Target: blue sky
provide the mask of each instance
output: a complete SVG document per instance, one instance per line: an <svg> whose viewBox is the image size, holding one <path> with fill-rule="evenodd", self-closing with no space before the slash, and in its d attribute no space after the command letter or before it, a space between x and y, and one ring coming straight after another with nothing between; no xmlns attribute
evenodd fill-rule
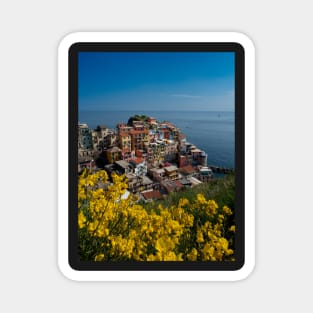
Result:
<svg viewBox="0 0 313 313"><path fill-rule="evenodd" d="M234 53L230 52L80 52L78 66L79 110L158 110L223 111L234 111Z"/></svg>

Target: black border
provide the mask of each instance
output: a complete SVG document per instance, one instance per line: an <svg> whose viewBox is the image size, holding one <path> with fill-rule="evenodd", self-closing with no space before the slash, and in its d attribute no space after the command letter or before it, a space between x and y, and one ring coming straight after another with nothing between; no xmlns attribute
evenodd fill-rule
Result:
<svg viewBox="0 0 313 313"><path fill-rule="evenodd" d="M139 42L121 42L115 43L105 42L97 43L89 42L79 43L74 44L69 48L68 61L68 110L69 116L68 123L69 137L68 184L69 197L68 208L68 230L69 234L68 241L68 261L72 269L83 271L127 271L131 270L150 271L167 271L171 270L178 271L232 271L241 269L244 264L245 246L245 235L244 231L245 221L245 128L245 78L244 74L245 70L245 56L244 49L240 44L233 42L199 42L160 43L150 42L145 43ZM235 209L235 223L236 227L235 242L235 261L219 262L191 262L187 261L179 262L168 262L164 261L160 262L133 262L129 261L123 262L86 262L80 261L77 250L78 244L78 240L77 231L78 227L77 220L77 188L78 176L77 172L78 164L77 142L78 138L77 128L78 118L78 52L107 52L115 52L235 52Z"/></svg>

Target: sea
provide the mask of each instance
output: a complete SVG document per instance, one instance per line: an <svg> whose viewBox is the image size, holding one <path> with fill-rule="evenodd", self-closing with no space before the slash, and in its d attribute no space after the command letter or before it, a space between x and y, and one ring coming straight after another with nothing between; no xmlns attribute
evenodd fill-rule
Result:
<svg viewBox="0 0 313 313"><path fill-rule="evenodd" d="M143 114L155 118L159 121L169 121L178 127L186 136L186 140L207 153L208 157L208 165L224 167L230 168L234 168L235 150L235 116L234 112L202 111L147 111L141 110L140 112L136 111L95 111L79 110L79 122L88 124L89 128L93 129L100 125L104 125L109 128L116 129L116 125L122 122L127 123L129 117L136 114L141 115Z"/></svg>

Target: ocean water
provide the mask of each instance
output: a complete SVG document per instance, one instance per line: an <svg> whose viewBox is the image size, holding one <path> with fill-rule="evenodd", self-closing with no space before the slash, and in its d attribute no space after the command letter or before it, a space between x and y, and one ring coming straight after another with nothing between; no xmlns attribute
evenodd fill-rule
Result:
<svg viewBox="0 0 313 313"><path fill-rule="evenodd" d="M110 128L115 128L118 123L122 122L126 123L129 117L136 114L144 114L155 118L159 121L168 121L174 124L186 135L187 141L195 145L200 149L205 151L208 155L208 164L216 166L234 168L235 136L235 117L233 112L199 111L122 111L85 111L81 110L79 113L79 122L83 123L87 123L90 128L95 128L99 125L105 125Z"/></svg>

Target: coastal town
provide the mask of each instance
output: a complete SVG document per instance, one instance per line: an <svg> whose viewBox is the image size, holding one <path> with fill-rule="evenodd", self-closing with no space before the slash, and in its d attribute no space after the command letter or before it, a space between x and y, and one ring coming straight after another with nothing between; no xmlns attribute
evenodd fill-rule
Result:
<svg viewBox="0 0 313 313"><path fill-rule="evenodd" d="M79 174L85 167L93 171L105 169L109 175L114 172L120 175L126 175L128 182L128 192L135 194L141 199L146 202L160 199L166 194L195 186L211 180L214 176L212 168L207 165L207 154L188 141L180 129L170 122L166 121L159 122L155 118L142 115L136 115L129 118L128 122L118 124L116 129L110 129L104 125L100 125L91 130L88 125L83 123L78 123L78 170Z"/></svg>

